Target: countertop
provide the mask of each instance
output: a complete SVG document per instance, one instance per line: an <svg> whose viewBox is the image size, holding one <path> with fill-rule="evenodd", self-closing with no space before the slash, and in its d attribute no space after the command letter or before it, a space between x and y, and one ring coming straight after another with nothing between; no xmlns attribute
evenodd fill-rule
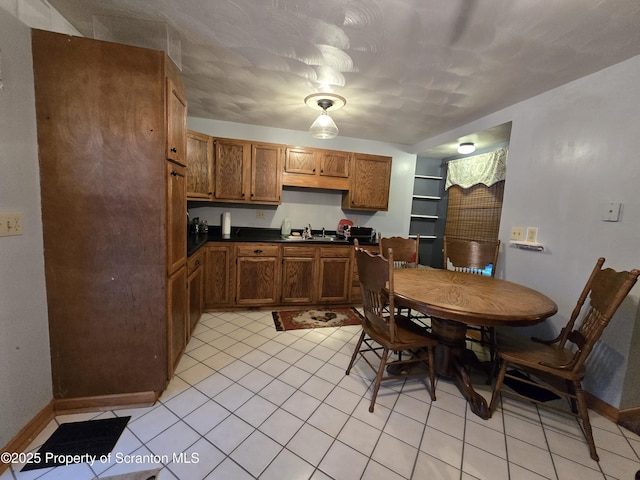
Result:
<svg viewBox="0 0 640 480"><path fill-rule="evenodd" d="M187 255L190 256L199 250L202 246L208 242L258 242L281 243L288 243L293 245L314 244L352 245L354 241L341 238L331 238L336 236L336 231L325 230L326 240L322 239L322 230L311 230L315 240L291 240L283 239L279 228L231 227L231 235L227 238L223 238L221 227L209 227L209 233L189 234L187 238ZM359 239L360 244L365 245L375 244L375 241L364 241ZM300 232L300 230L293 229L292 232Z"/></svg>

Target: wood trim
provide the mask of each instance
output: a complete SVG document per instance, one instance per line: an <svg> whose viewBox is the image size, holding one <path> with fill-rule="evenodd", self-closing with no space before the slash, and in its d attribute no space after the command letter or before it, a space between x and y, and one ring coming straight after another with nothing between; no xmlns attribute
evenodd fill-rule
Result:
<svg viewBox="0 0 640 480"><path fill-rule="evenodd" d="M588 407L596 412L601 415L617 424L620 416L620 411L614 407L592 394L587 391L584 391L587 402Z"/></svg>
<svg viewBox="0 0 640 480"><path fill-rule="evenodd" d="M159 394L154 391L147 391L143 392L139 392L98 396L70 398L53 400L53 406L56 414L62 414L88 412L140 407L153 405L157 401Z"/></svg>
<svg viewBox="0 0 640 480"><path fill-rule="evenodd" d="M1 452L23 452L55 417L55 412L52 400L39 412L19 431L17 435L8 442L1 450ZM6 463L0 462L0 475L9 468L10 464Z"/></svg>

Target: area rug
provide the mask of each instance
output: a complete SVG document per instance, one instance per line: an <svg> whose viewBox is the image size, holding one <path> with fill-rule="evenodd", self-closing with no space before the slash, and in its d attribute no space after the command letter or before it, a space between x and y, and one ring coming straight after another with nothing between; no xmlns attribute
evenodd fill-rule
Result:
<svg viewBox="0 0 640 480"><path fill-rule="evenodd" d="M43 468L53 467L75 463L90 463L92 459L97 461L111 452L131 417L127 416L104 419L65 423L59 426L51 436L40 448L34 457L34 461L26 464L21 471L26 471Z"/></svg>
<svg viewBox="0 0 640 480"><path fill-rule="evenodd" d="M319 309L280 311L272 313L276 330L281 331L300 329L308 329L324 327L334 327L352 325L361 325L362 318L359 312L353 308Z"/></svg>
<svg viewBox="0 0 640 480"><path fill-rule="evenodd" d="M94 480L157 480L160 470L161 469L155 469L153 470L148 470L128 473L119 475L104 477L99 477Z"/></svg>
<svg viewBox="0 0 640 480"><path fill-rule="evenodd" d="M522 382L512 378L505 377L504 384L508 386L516 392L529 398L542 402L552 401L561 398L552 392L541 387L539 387ZM529 380L524 374L516 370L509 370L507 373L516 377Z"/></svg>

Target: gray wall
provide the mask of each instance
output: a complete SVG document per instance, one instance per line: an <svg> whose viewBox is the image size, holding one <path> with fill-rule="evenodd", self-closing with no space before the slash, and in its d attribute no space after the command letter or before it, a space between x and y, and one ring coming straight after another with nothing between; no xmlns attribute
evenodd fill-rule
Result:
<svg viewBox="0 0 640 480"><path fill-rule="evenodd" d="M511 134L500 236L505 246L499 260L498 276L539 289L556 301L560 310L553 321L536 329L538 334L552 335L566 322L589 273L600 255L607 259L605 265L618 269L640 268L640 161L636 145L640 124L640 55L629 60L512 106L457 129L414 146L417 153L455 138L513 120ZM640 325L638 307L640 285L636 285L630 296L613 320L594 353L585 388L614 407L627 408L640 405L639 365L629 360L638 357ZM516 227L539 227L538 241L545 244L545 252L539 253L509 247L510 229ZM620 222L601 221L606 202L621 202L623 206Z"/></svg>
<svg viewBox="0 0 640 480"><path fill-rule="evenodd" d="M6 445L52 398L51 375L45 286L37 147L30 29L0 8L0 34L1 66L3 87L0 94L0 212L23 212L23 236L0 237L0 406L0 446Z"/></svg>

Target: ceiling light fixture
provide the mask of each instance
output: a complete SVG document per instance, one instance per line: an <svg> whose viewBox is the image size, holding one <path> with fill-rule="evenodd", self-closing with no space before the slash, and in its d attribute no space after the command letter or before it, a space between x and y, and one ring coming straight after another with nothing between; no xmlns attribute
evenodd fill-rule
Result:
<svg viewBox="0 0 640 480"><path fill-rule="evenodd" d="M313 123L309 129L309 133L315 138L324 139L330 139L336 137L339 131L335 123L328 113L328 110L337 110L346 104L346 100L342 97L338 95L329 93L315 93L307 96L304 101L311 108L322 111Z"/></svg>
<svg viewBox="0 0 640 480"><path fill-rule="evenodd" d="M462 154L466 154L473 153L476 149L474 143L470 142L466 142L464 143L460 143L458 147L458 153Z"/></svg>

